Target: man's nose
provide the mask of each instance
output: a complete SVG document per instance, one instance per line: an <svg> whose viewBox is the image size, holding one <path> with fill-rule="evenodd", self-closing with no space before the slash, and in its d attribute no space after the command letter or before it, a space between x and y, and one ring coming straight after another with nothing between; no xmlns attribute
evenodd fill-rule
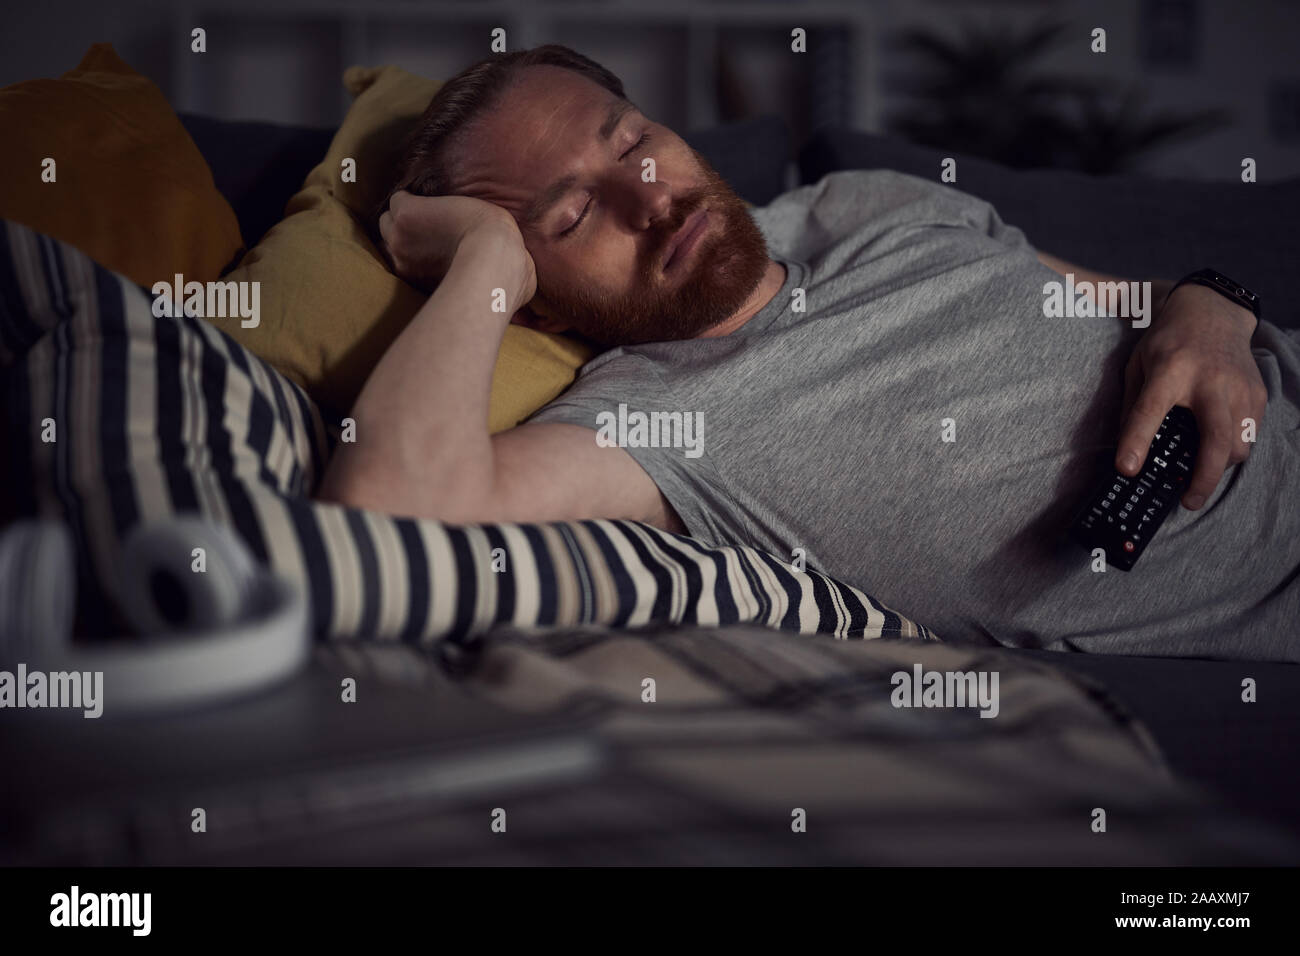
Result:
<svg viewBox="0 0 1300 956"><path fill-rule="evenodd" d="M641 167L633 167L623 179L620 185L630 222L637 230L645 230L658 220L667 217L672 207L673 197L669 184L657 181L647 182L643 181Z"/></svg>

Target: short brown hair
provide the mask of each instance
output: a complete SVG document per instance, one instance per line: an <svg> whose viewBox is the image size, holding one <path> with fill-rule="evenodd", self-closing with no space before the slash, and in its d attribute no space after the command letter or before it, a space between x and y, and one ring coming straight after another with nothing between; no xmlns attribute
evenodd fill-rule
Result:
<svg viewBox="0 0 1300 956"><path fill-rule="evenodd" d="M401 190L424 196L446 195L450 190L450 150L455 138L474 118L489 109L517 72L527 66L548 65L569 69L586 77L621 99L627 99L621 80L603 66L567 47L555 43L494 56L468 67L440 87L409 136L399 161L395 183L372 218L372 225L387 208L392 195Z"/></svg>

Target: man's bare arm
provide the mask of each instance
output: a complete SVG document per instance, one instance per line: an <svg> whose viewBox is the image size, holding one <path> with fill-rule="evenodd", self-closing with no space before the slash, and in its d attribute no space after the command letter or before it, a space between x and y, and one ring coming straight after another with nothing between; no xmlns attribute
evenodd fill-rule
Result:
<svg viewBox="0 0 1300 956"><path fill-rule="evenodd" d="M367 381L350 415L356 420L356 442L338 445L317 492L317 498L388 513L440 519L453 523L628 518L684 533L685 527L652 480L624 449L598 446L594 428L553 424L527 424L490 437L487 427L491 379L500 342L511 317L533 294L532 264L512 219L499 208L462 197L409 197L417 202L395 201L393 218L381 223L396 267L408 276L430 281L435 273L443 275L432 295L387 351ZM437 228L447 235L430 237Z"/></svg>
<svg viewBox="0 0 1300 956"><path fill-rule="evenodd" d="M1100 283L1113 283L1130 281L1119 277L1094 271L1068 262L1043 251L1037 251L1037 258L1045 265L1062 275L1073 274L1077 280L1089 282L1089 286L1084 288L1094 305L1098 304L1096 298L1096 289ZM1159 312L1174 284L1173 280L1151 279L1151 316Z"/></svg>

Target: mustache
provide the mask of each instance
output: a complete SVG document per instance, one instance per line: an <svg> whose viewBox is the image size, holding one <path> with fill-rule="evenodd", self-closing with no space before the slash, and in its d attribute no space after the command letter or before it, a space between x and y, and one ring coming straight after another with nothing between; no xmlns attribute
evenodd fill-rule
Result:
<svg viewBox="0 0 1300 956"><path fill-rule="evenodd" d="M646 240L640 265L642 275L648 277L655 275L674 237L689 217L705 205L709 195L707 189L703 189L681 199L674 207L670 216L648 227Z"/></svg>

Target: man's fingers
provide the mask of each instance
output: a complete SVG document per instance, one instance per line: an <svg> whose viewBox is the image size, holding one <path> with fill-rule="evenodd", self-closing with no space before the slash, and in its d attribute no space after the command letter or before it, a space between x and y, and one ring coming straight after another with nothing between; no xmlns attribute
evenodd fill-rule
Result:
<svg viewBox="0 0 1300 956"><path fill-rule="evenodd" d="M1253 448L1252 444L1243 438L1245 415L1240 418L1230 421L1228 466L1240 464L1246 461L1249 457Z"/></svg>
<svg viewBox="0 0 1300 956"><path fill-rule="evenodd" d="M1127 420L1129 413L1141 390L1143 379L1139 350L1135 349L1125 368L1124 375L1124 383L1120 414L1121 423Z"/></svg>
<svg viewBox="0 0 1300 956"><path fill-rule="evenodd" d="M1240 402L1233 405L1234 411L1232 423L1232 454L1229 461L1230 465L1243 463L1249 458L1254 446L1254 439L1260 429L1267 406L1268 395L1267 390L1260 381L1247 389L1246 395ZM1249 437L1247 437L1247 424L1250 423Z"/></svg>
<svg viewBox="0 0 1300 956"><path fill-rule="evenodd" d="M1115 466L1122 473L1131 477L1136 474L1145 460L1152 442L1165 416L1176 402L1176 396L1167 390L1159 388L1154 382L1148 380L1133 403L1123 424L1117 450Z"/></svg>
<svg viewBox="0 0 1300 956"><path fill-rule="evenodd" d="M1192 510L1199 509L1215 490L1227 466L1232 451L1233 439L1232 423L1227 409L1221 405L1214 407L1203 405L1197 411L1197 423L1200 436L1200 446L1191 481L1182 499L1184 506Z"/></svg>
<svg viewBox="0 0 1300 956"><path fill-rule="evenodd" d="M395 272L400 271L393 250L396 229L393 215L391 211L385 211L379 218L378 226L382 242L382 251L390 266Z"/></svg>

